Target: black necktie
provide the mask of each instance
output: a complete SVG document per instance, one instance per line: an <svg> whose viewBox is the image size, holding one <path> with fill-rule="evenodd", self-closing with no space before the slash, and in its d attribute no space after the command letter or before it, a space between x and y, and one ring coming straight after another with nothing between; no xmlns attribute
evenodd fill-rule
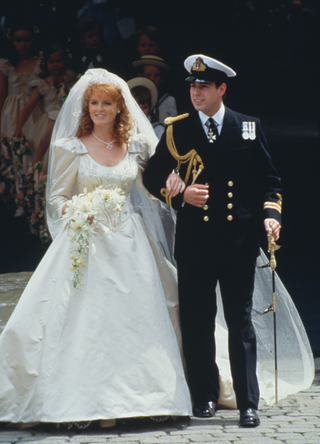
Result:
<svg viewBox="0 0 320 444"><path fill-rule="evenodd" d="M206 123L207 126L209 130L208 132L208 136L207 136L210 143L214 143L216 141L219 134L217 129L218 125L213 119L214 118L209 118Z"/></svg>

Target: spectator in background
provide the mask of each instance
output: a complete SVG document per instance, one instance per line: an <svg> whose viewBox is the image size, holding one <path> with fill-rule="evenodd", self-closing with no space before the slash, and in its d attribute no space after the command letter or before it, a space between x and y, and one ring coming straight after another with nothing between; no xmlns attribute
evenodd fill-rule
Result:
<svg viewBox="0 0 320 444"><path fill-rule="evenodd" d="M41 162L42 170L46 172L48 163L48 154L47 150L50 142L52 130L57 117L64 101L66 99L68 90L76 80L74 72L67 68L70 60L70 54L62 45L50 44L40 53L41 68L42 70L38 78L31 80L29 84L31 95L29 100L21 112L14 135L16 137L23 137L23 126L30 116L38 103L40 101L44 110L43 114L35 123L31 129L29 139L33 147L34 163Z"/></svg>
<svg viewBox="0 0 320 444"><path fill-rule="evenodd" d="M8 46L8 57L0 59L0 111L1 115L0 122L0 128L2 133L8 137L12 137L14 131L21 111L29 99L31 94L28 87L30 81L37 77L40 72L39 63L33 52L33 45L36 29L34 26L27 23L17 23L7 32ZM27 134L34 123L42 112L41 108L36 108L24 126L24 133Z"/></svg>
<svg viewBox="0 0 320 444"><path fill-rule="evenodd" d="M153 81L157 87L158 91L158 101L151 114L151 122L159 122L163 124L165 119L168 117L177 115L176 99L163 90L164 89L162 85L166 74L170 71L170 67L166 64L162 58L154 55L143 55L140 59L133 62L132 66L138 70L138 76L145 77Z"/></svg>
<svg viewBox="0 0 320 444"><path fill-rule="evenodd" d="M14 170L14 187L6 186L9 195L14 194L17 208L16 207L15 217L22 216L24 212L22 203L23 195L21 191L23 184L23 176L26 172L27 158L27 154L22 155L12 150L8 140L12 137L17 125L18 119L22 110L28 101L31 95L29 88L29 84L32 80L36 79L40 71L39 62L34 56L33 50L33 46L35 35L39 30L35 27L27 23L17 22L12 26L7 35L9 48L8 49L8 58L0 58L0 133L6 142L1 144L0 153L0 171L5 170L4 165L10 165ZM31 129L42 113L41 106L36 105L23 124L23 134L28 137ZM0 183L3 183L3 178L0 172ZM4 193L4 187L1 186L1 193Z"/></svg>
<svg viewBox="0 0 320 444"><path fill-rule="evenodd" d="M141 57L145 55L157 55L161 51L160 36L158 29L153 26L147 26L140 29L137 33L137 46L136 48L139 53Z"/></svg>
<svg viewBox="0 0 320 444"><path fill-rule="evenodd" d="M137 77L132 79L127 82L130 89L132 95L142 110L151 122L151 118L150 114L156 105L158 98L158 94L156 85L152 81L147 78L141 77ZM152 122L152 125L158 139L160 139L164 131L164 124L157 122Z"/></svg>
<svg viewBox="0 0 320 444"><path fill-rule="evenodd" d="M75 71L82 74L88 69L93 68L106 68L107 60L106 52L103 48L101 37L101 33L100 24L98 20L92 17L85 17L79 21L77 26L78 38L81 45L81 51L75 54Z"/></svg>

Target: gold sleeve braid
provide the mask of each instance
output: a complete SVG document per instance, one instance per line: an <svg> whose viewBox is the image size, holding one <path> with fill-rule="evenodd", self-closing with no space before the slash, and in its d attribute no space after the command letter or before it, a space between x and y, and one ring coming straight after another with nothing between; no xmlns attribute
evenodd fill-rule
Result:
<svg viewBox="0 0 320 444"><path fill-rule="evenodd" d="M264 209L272 209L277 210L281 215L282 209L282 197L278 192L277 195L279 198L279 200L277 202L267 201L264 203L263 208Z"/></svg>
<svg viewBox="0 0 320 444"><path fill-rule="evenodd" d="M166 139L168 149L173 158L177 161L177 165L176 169L179 173L181 166L181 164L188 163L186 175L184 181L186 185L188 181L190 176L192 165L193 167L192 171L193 177L192 184L194 184L198 176L204 168L202 160L195 149L190 150L188 153L182 156L179 155L174 141L173 132L173 127L172 123L174 122L188 117L190 115L188 113L173 117L168 117L164 123L168 125ZM171 206L171 196L168 195L168 188L162 188L160 192L163 197L165 197L167 205Z"/></svg>

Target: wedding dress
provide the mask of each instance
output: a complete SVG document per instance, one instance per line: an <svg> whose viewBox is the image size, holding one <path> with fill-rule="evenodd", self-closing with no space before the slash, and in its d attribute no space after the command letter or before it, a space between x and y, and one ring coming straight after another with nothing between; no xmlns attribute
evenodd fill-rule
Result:
<svg viewBox="0 0 320 444"><path fill-rule="evenodd" d="M90 192L99 184L106 188L121 187L125 192L127 200L122 209L120 222L104 213L96 216L91 229L87 265L82 281L82 290L73 289L68 235L66 226L61 230L33 275L0 338L0 421L21 422L66 422L131 417L166 415L191 415L191 403L181 361L181 341L178 312L178 301L175 269L165 258L141 216L139 206L135 203L133 186L141 186L140 175L148 158L147 143L142 136L137 136L131 143L125 159L115 167L105 167L94 161L78 138L64 139L57 142L57 180L53 188L51 201L58 212L69 196L68 192L73 186L78 194L86 187ZM278 399L306 388L312 383L314 370L311 350L302 323L290 297L277 276L278 354ZM273 329L272 312L262 316L253 311L253 321L257 332L258 352L258 374L261 396L269 405L275 402L274 378ZM218 313L216 325L217 359L220 372L220 407L237 408L229 366L227 335L220 298L218 296ZM264 311L271 282L269 270L256 270L254 305L257 311Z"/></svg>
<svg viewBox="0 0 320 444"><path fill-rule="evenodd" d="M72 186L78 195L86 187L90 192L100 185L107 189L119 187L125 191L126 201L122 209L120 221L103 212L95 217L91 230L86 270L82 279L82 290L73 289L70 255L70 244L66 225L57 236L29 282L0 338L0 421L21 422L61 422L162 415L191 415L191 403L173 323L177 323L177 287L174 267L160 254L159 246L151 244L147 228L131 201L131 191L148 158L148 146L142 135L132 138L125 160L113 167L102 166L93 160L80 140L76 138L59 140L55 145L56 168L51 195L51 202L58 212L70 196ZM170 319L166 299L171 310L173 324Z"/></svg>

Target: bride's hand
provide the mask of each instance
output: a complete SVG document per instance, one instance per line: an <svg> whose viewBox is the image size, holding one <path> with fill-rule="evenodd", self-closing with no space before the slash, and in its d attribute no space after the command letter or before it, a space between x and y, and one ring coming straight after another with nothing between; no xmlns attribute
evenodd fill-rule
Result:
<svg viewBox="0 0 320 444"><path fill-rule="evenodd" d="M69 205L65 204L62 209L62 214L63 216L66 212L66 208L67 210L68 206Z"/></svg>
<svg viewBox="0 0 320 444"><path fill-rule="evenodd" d="M185 190L185 184L178 174L172 173L168 176L166 183L166 188L167 188L169 192L169 196L174 197L181 193Z"/></svg>

